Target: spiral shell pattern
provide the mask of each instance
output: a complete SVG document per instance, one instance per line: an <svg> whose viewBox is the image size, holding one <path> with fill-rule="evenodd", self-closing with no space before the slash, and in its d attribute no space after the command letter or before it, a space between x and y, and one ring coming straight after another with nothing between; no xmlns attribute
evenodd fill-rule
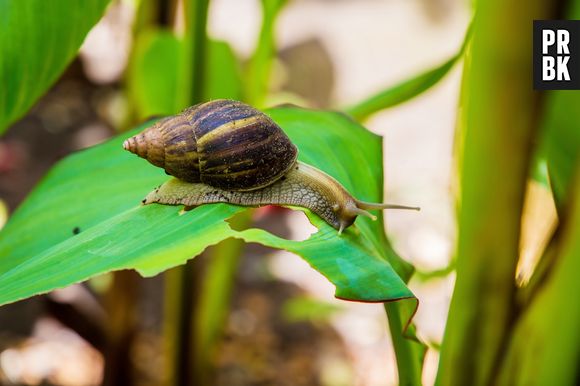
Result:
<svg viewBox="0 0 580 386"><path fill-rule="evenodd" d="M230 100L215 100L188 108L178 115L166 118L124 142L124 148L147 160L154 165L164 168L167 173L187 182L202 182L222 189L241 191L255 190L268 185L282 177L295 163L298 150L279 126L263 113L241 102Z"/></svg>

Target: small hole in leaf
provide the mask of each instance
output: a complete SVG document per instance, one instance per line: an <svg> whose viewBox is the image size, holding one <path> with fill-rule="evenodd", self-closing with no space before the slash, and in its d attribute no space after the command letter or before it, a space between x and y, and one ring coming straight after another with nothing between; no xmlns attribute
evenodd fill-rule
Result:
<svg viewBox="0 0 580 386"><path fill-rule="evenodd" d="M319 230L311 224L304 212L297 210L293 210L286 208L272 205L259 208L255 211L254 218L254 223L253 227L265 230L277 236L288 240L299 241L307 240L310 236Z"/></svg>
<svg viewBox="0 0 580 386"><path fill-rule="evenodd" d="M247 214L248 211L242 211L225 220L230 226L230 228L236 231L242 231L248 229L251 225L252 224L247 224L246 218Z"/></svg>

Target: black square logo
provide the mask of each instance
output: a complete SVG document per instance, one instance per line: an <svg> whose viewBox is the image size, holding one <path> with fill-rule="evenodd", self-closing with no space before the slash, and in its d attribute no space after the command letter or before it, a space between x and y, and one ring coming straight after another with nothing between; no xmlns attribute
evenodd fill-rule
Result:
<svg viewBox="0 0 580 386"><path fill-rule="evenodd" d="M580 20L534 20L533 25L533 71L534 89L539 90L580 90Z"/></svg>

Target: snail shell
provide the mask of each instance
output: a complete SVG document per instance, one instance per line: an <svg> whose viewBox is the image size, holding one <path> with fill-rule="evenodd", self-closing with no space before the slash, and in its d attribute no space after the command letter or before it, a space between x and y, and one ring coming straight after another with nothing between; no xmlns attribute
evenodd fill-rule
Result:
<svg viewBox="0 0 580 386"><path fill-rule="evenodd" d="M124 148L147 160L154 165L163 168L167 173L187 182L201 182L224 190L246 191L259 189L276 181L288 172L296 162L298 151L280 127L265 114L241 102L230 100L215 100L188 108L178 115L163 119L144 131L125 141Z"/></svg>

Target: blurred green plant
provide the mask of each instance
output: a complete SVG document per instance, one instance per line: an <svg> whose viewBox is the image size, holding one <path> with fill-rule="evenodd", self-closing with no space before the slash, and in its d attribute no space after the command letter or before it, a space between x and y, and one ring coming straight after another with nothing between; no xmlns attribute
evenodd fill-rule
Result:
<svg viewBox="0 0 580 386"><path fill-rule="evenodd" d="M127 89L131 103L136 112L137 118L141 120L157 115L169 115L184 109L189 104L183 105L176 97L179 93L183 83L182 77L185 51L183 39L179 39L176 35L164 29L145 29L136 38L132 60L128 70ZM221 41L210 40L208 46L208 52L206 56L207 80L204 84L204 99L208 100L221 98L242 99L241 68L229 44ZM175 68L176 71L167 72L167 68Z"/></svg>
<svg viewBox="0 0 580 386"><path fill-rule="evenodd" d="M282 315L287 321L292 322L308 321L327 322L335 315L344 309L338 305L307 297L296 297L287 301L283 306Z"/></svg>
<svg viewBox="0 0 580 386"><path fill-rule="evenodd" d="M267 95L269 90L272 62L276 54L275 37L275 26L276 20L287 0L261 0L262 14L262 25L259 37L256 44L256 47L247 67L245 87L245 98L247 102L259 108L263 107Z"/></svg>
<svg viewBox="0 0 580 386"><path fill-rule="evenodd" d="M358 121L364 121L372 115L383 110L405 102L413 98L426 91L439 82L454 66L461 57L463 52L463 47L462 50L452 57L440 65L417 76L399 83L392 87L381 91L374 95L354 105L345 108L344 111Z"/></svg>
<svg viewBox="0 0 580 386"><path fill-rule="evenodd" d="M41 0L16 1L2 0L0 6L0 82L0 134L4 132L8 126L25 114L56 80L75 56L85 37L91 28L101 17L110 0L88 0L84 1L64 0L54 3Z"/></svg>
<svg viewBox="0 0 580 386"><path fill-rule="evenodd" d="M358 121L364 121L372 115L378 112L405 102L423 93L439 82L454 66L462 58L467 45L471 37L471 29L467 30L463 43L459 51L450 58L438 66L386 89L382 90L375 94L351 106L345 107L344 111Z"/></svg>

